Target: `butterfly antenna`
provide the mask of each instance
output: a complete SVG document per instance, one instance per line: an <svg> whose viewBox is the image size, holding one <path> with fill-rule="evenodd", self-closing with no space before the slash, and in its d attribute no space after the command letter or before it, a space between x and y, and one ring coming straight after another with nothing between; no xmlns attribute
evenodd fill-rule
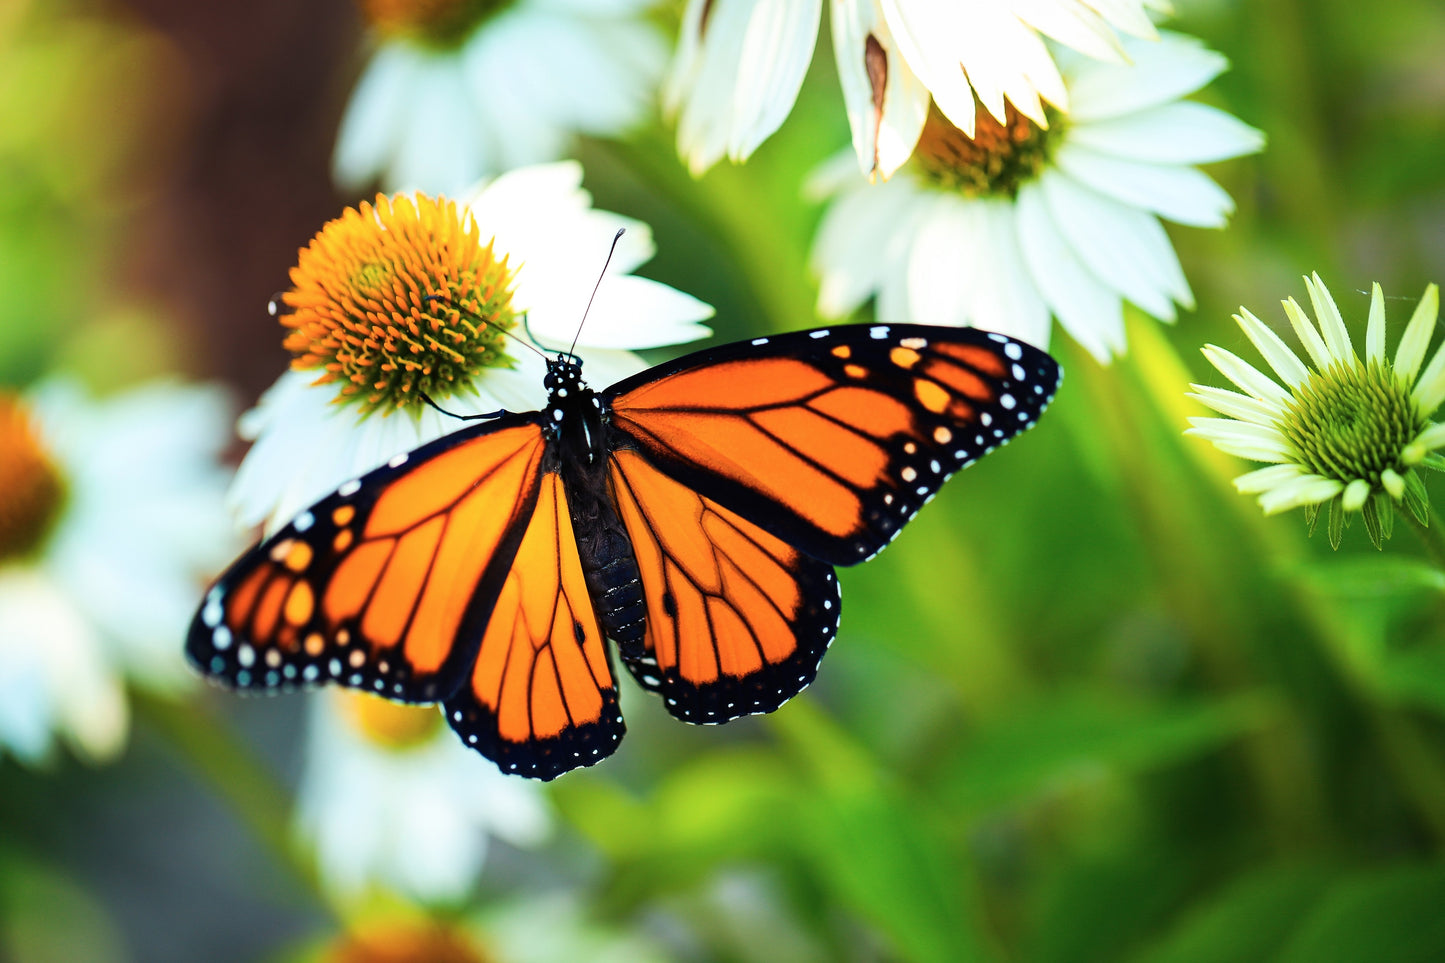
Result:
<svg viewBox="0 0 1445 963"><path fill-rule="evenodd" d="M575 357L574 351L580 332L600 286L601 282L605 275L618 243L625 232L625 228L619 228L614 237L608 255L583 314L573 341L567 355Z"/></svg>
<svg viewBox="0 0 1445 963"><path fill-rule="evenodd" d="M495 329L505 336L510 337L518 343L537 354L545 360L546 356L542 350L510 331L500 326L495 326ZM421 301L439 301L451 303L447 295L425 295ZM527 335L531 339L531 331L527 328ZM526 318L524 314L523 318L525 327Z"/></svg>
<svg viewBox="0 0 1445 963"><path fill-rule="evenodd" d="M458 414L443 408L424 392L418 390L418 396L428 405L442 414L462 421L494 419L509 413L506 409L501 409L491 412L466 415Z"/></svg>

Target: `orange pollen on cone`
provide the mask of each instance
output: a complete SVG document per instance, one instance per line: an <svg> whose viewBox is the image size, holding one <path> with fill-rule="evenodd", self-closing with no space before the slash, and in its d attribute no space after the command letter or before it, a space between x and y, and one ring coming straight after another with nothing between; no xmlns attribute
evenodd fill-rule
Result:
<svg viewBox="0 0 1445 963"><path fill-rule="evenodd" d="M924 177L942 187L973 197L1013 197L1022 185L1038 176L1048 161L1050 146L1059 142L1062 116L1046 107L1049 128L1042 128L1006 103L1006 123L1001 123L980 105L976 108L975 133L972 139L952 124L934 104L930 104L929 114L915 151L914 162Z"/></svg>
<svg viewBox="0 0 1445 963"><path fill-rule="evenodd" d="M365 19L380 33L390 36L401 36L441 44L455 43L465 38L472 28L486 18L507 6L508 0L357 0Z"/></svg>
<svg viewBox="0 0 1445 963"><path fill-rule="evenodd" d="M60 514L65 494L64 481L50 455L41 442L30 414L14 394L0 390L0 563L30 554L41 546Z"/></svg>
<svg viewBox="0 0 1445 963"><path fill-rule="evenodd" d="M294 354L293 368L318 371L316 384L341 383L340 400L356 401L366 411L421 406L421 392L437 400L471 389L474 379L487 368L511 366L512 360L504 350L504 333L517 322L511 303L514 272L494 254L492 242L482 243L475 220L453 202L420 195L378 196L375 205L364 202L325 225L304 250L290 273L293 288L281 297L287 309L279 318L290 331L283 344Z"/></svg>
<svg viewBox="0 0 1445 963"><path fill-rule="evenodd" d="M326 951L322 959L326 963L489 963L489 959L466 934L457 928L435 921L416 920L367 925L358 931L343 936Z"/></svg>

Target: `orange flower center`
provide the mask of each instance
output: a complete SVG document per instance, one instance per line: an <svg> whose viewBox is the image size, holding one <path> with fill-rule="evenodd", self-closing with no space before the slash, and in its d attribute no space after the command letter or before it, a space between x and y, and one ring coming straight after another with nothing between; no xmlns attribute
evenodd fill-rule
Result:
<svg viewBox="0 0 1445 963"><path fill-rule="evenodd" d="M41 546L58 518L64 502L65 490L64 480L38 436L30 414L14 394L0 390L0 563L31 554Z"/></svg>
<svg viewBox="0 0 1445 963"><path fill-rule="evenodd" d="M396 703L364 692L338 691L335 696L342 701L346 718L372 742L387 749L402 750L414 748L427 742L442 728L443 720L440 711L434 706L418 706Z"/></svg>
<svg viewBox="0 0 1445 963"><path fill-rule="evenodd" d="M402 37L443 46L453 45L465 39L477 24L509 5L509 0L358 0L363 15L376 30L386 36Z"/></svg>
<svg viewBox="0 0 1445 963"><path fill-rule="evenodd" d="M362 931L345 936L330 948L323 957L324 963L488 963L488 959L462 931L436 922L418 922L374 924Z"/></svg>
<svg viewBox="0 0 1445 963"><path fill-rule="evenodd" d="M1046 107L1049 128L1041 128L1006 104L1006 123L1001 124L980 105L977 109L974 137L970 138L949 122L936 105L932 105L913 158L915 166L925 179L943 188L956 191L968 197L1014 197L1021 186L1037 177L1049 160L1051 145L1057 143L1061 130L1061 115Z"/></svg>
<svg viewBox="0 0 1445 963"><path fill-rule="evenodd" d="M294 355L293 368L320 370L316 384L341 383L340 400L356 401L365 412L421 406L420 392L438 400L472 388L473 379L486 368L513 364L503 349L504 332L516 323L511 305L513 276L505 258L496 259L490 240L483 246L475 220L452 202L423 196L378 197L375 206L364 202L325 225L301 253L290 275L294 286L281 299L292 310L279 318L291 331L283 343Z"/></svg>

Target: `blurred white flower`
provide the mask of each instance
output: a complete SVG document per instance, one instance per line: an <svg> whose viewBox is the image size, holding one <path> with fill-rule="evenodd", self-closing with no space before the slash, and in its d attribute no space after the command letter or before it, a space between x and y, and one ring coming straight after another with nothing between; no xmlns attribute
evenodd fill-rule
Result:
<svg viewBox="0 0 1445 963"><path fill-rule="evenodd" d="M500 328L522 336L521 315L536 338L551 350L565 350L575 336L589 384L602 388L645 367L630 350L690 341L706 335L712 307L663 284L628 274L651 257L655 249L647 225L591 207L577 163L564 162L512 171L470 192L458 205L405 195L354 211L325 226L293 270L284 323L294 329L287 342L305 367L286 372L241 421L241 435L254 442L237 473L230 497L234 509L246 523L277 527L341 483L464 424L421 404L416 393L423 390L457 413L537 409L546 403L543 358L495 333ZM395 283L434 293L437 299L394 304L398 317L414 318L429 330L450 326L462 339L412 354L406 332L382 329L374 314L353 320L343 300L389 299ZM336 341L335 332L359 324L372 331L382 349L359 353ZM613 236L620 226L626 229L578 337L578 326ZM458 279L447 290L422 265L438 264ZM380 379L391 381L385 390L373 389Z"/></svg>
<svg viewBox="0 0 1445 963"><path fill-rule="evenodd" d="M483 763L450 732L439 708L401 705L364 693L328 689L312 695L306 761L297 801L298 830L314 846L323 882L344 896L356 896L377 885L425 902L452 902L464 897L482 869L490 835L519 846L534 846L547 838L552 820L537 782L505 774Z"/></svg>
<svg viewBox="0 0 1445 963"><path fill-rule="evenodd" d="M1226 349L1210 345L1202 349L1207 359L1245 394L1204 385L1193 385L1193 397L1226 417L1190 419L1189 433L1208 439L1224 452L1270 465L1234 479L1239 492L1258 495L1259 504L1269 515L1302 506L1312 513L1328 502L1331 510L1330 541L1337 549L1347 513L1361 512L1377 549L1388 535L1394 502L1405 504L1424 525L1429 521L1428 498L1416 467L1445 468L1445 460L1434 452L1445 447L1445 426L1431 421L1445 397L1445 348L1438 349L1428 364L1423 364L1439 315L1439 287L1429 285L1411 317L1392 362L1386 355L1384 296L1378 283L1373 286L1363 360L1356 354L1339 309L1318 274L1304 279L1317 321L1316 327L1293 297L1283 302L1286 314L1313 367L1308 365L1256 316L1244 308L1234 318L1282 382L1283 386Z"/></svg>
<svg viewBox="0 0 1445 963"><path fill-rule="evenodd" d="M833 47L858 161L864 173L888 178L909 157L922 131L931 98L953 124L972 136L978 105L1004 123L1006 102L1040 125L1047 124L1043 100L1064 111L1070 107L1069 95L1041 34L1097 59L1125 61L1116 30L1150 40L1157 36L1145 8L1166 6L1152 0L834 0L830 6ZM726 156L737 162L745 159L780 126L793 107L817 41L823 0L689 0L664 98L668 112L678 115L678 149L696 175Z"/></svg>
<svg viewBox="0 0 1445 963"><path fill-rule="evenodd" d="M128 716L122 680L126 678L160 691L172 691L192 681L179 651L198 588L236 549L236 537L222 502L226 475L216 460L228 434L229 407L222 391L207 387L155 383L96 402L70 381L45 382L24 399L0 391L0 677L0 745L32 764L48 757L58 735L93 760L112 756L125 742Z"/></svg>
<svg viewBox="0 0 1445 963"><path fill-rule="evenodd" d="M845 316L876 295L878 319L981 327L1048 347L1052 316L1085 348L1102 361L1126 350L1122 303L1126 299L1160 320L1175 320L1175 303L1191 308L1194 299L1160 217L1191 226L1223 227L1234 203L1214 181L1193 166L1260 150L1262 134L1218 109L1179 99L1201 88L1226 68L1226 59L1189 37L1164 32L1157 43L1124 42L1132 64L1109 64L1059 53L1071 107L1068 116L1054 115L1048 130L1012 111L1004 125L980 112L976 134L969 138L936 110L931 112L915 155L898 176L883 184L869 184L841 157L815 179L818 192L836 194L819 227L811 260L821 279L818 312L829 317Z"/></svg>
<svg viewBox="0 0 1445 963"><path fill-rule="evenodd" d="M384 189L456 194L480 178L516 167L559 159L567 153L574 132L609 137L623 133L649 115L666 59L665 45L655 29L639 15L656 0L362 0L361 5L377 35L378 46L357 84L342 121L333 160L334 178L345 188L359 188L379 181Z"/></svg>

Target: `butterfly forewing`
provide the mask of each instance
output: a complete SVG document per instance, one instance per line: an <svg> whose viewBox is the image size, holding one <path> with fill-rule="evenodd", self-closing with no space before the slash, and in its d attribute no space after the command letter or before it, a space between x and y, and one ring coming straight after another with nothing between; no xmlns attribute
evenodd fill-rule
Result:
<svg viewBox="0 0 1445 963"><path fill-rule="evenodd" d="M535 413L461 431L423 447L341 487L241 558L210 590L189 632L186 649L190 661L213 679L242 690L278 690L327 681L373 691L402 702L434 702L455 691L471 664L478 638L537 497L545 442Z"/></svg>
<svg viewBox="0 0 1445 963"><path fill-rule="evenodd" d="M1058 388L1059 367L1046 353L1005 336L974 330L915 325L856 325L756 339L706 351L647 371L610 389L613 426L664 472L814 557L835 564L853 564L877 554L950 476L1032 425Z"/></svg>
<svg viewBox="0 0 1445 963"><path fill-rule="evenodd" d="M839 591L831 566L806 555L657 470L638 452L623 450L613 454L612 493L629 534L641 576L647 608L646 658L625 663L642 686L660 693L670 713L690 723L721 723L746 714L771 712L809 684L838 627Z"/></svg>
<svg viewBox="0 0 1445 963"><path fill-rule="evenodd" d="M496 762L503 771L547 779L578 766L593 764L614 751L624 732L612 672L596 612L587 590L561 480L554 472L543 477L538 502L484 632L475 663L464 685L444 704L449 722L464 742Z"/></svg>

